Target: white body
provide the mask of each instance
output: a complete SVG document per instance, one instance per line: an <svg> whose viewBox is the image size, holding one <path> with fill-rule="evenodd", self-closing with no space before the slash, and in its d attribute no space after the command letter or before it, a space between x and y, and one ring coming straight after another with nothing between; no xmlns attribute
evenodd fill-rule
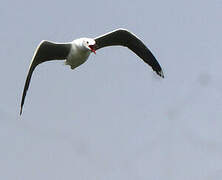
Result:
<svg viewBox="0 0 222 180"><path fill-rule="evenodd" d="M65 62L66 65L70 65L71 69L73 69L79 66L85 62L88 58L91 52L90 50L85 47L82 43L83 42L83 38L79 38L81 39L77 39L71 42L71 44L72 46L69 54L66 61Z"/></svg>

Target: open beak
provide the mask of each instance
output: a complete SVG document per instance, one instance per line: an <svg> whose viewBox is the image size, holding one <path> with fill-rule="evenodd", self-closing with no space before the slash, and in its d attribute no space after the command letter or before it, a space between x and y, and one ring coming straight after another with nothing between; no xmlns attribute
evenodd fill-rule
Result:
<svg viewBox="0 0 222 180"><path fill-rule="evenodd" d="M95 55L96 54L95 45L89 45L89 48L91 49L91 53L92 51Z"/></svg>

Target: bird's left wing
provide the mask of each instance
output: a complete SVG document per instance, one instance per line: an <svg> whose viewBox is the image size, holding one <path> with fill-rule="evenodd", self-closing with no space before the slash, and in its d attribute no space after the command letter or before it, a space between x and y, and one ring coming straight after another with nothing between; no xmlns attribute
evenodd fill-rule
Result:
<svg viewBox="0 0 222 180"><path fill-rule="evenodd" d="M70 51L71 46L72 45L68 43L64 44L55 43L47 41L46 42L45 40L40 43L35 52L33 57L29 68L28 73L25 84L22 96L21 104L20 115L21 115L27 91L29 87L30 82L33 72L37 65L44 62L54 60L61 60L66 59Z"/></svg>
<svg viewBox="0 0 222 180"><path fill-rule="evenodd" d="M140 39L133 34L127 30L123 29L118 29L103 35L95 38L96 43L95 50L97 50L104 47L110 46L114 46L118 45L127 47L131 50L141 58L143 59L145 63L149 64L152 68L159 76L164 77L162 69L158 62L154 56L151 52Z"/></svg>

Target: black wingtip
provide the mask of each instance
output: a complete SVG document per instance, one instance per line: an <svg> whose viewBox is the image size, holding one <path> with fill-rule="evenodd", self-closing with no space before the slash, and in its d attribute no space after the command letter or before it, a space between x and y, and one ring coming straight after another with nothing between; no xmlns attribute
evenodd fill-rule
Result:
<svg viewBox="0 0 222 180"><path fill-rule="evenodd" d="M22 114L22 108L20 111L20 117Z"/></svg>
<svg viewBox="0 0 222 180"><path fill-rule="evenodd" d="M20 114L21 117L22 113L23 107L21 105Z"/></svg>
<svg viewBox="0 0 222 180"><path fill-rule="evenodd" d="M158 71L157 70L157 74L161 77L164 78L164 75L162 70Z"/></svg>

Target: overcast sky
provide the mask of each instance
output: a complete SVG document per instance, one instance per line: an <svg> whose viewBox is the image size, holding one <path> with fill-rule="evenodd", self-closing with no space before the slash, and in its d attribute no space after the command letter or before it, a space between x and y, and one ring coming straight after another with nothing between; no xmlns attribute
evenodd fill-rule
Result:
<svg viewBox="0 0 222 180"><path fill-rule="evenodd" d="M5 180L62 180L66 179L91 180L163 180L222 180L222 103L221 64L222 0L167 0L152 0L130 1L126 0L98 1L48 1L44 0L32 1L18 1L2 0L0 10L1 31L0 36L1 61L0 70L1 91L0 116L0 177ZM120 27L128 29L142 39L145 44L149 47L163 68L165 79L161 79L147 65L128 49L121 47L110 47L99 50L96 55L92 54L86 63L76 69L72 70L61 61L49 62L42 64L36 68L26 98L23 114L19 116L20 102L25 80L30 62L36 47L42 39L61 42L66 42L81 37L95 37Z"/></svg>

